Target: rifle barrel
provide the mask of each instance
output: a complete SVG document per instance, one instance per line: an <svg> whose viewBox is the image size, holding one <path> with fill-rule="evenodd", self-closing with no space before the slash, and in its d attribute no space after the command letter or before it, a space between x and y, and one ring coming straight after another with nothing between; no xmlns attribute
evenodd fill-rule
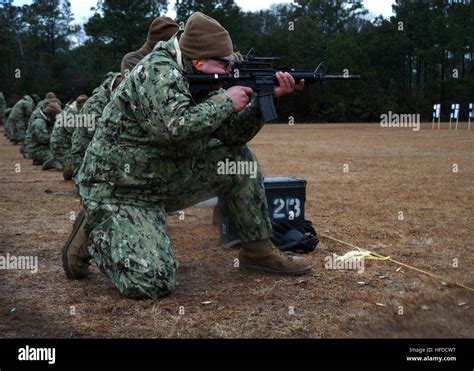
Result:
<svg viewBox="0 0 474 371"><path fill-rule="evenodd" d="M348 76L340 75L325 75L324 78L326 80L358 80L360 79L360 75L346 75Z"/></svg>
<svg viewBox="0 0 474 371"><path fill-rule="evenodd" d="M322 73L317 73L306 71L285 71L290 73L293 77L297 83L303 79L308 83L310 83L327 80L359 80L361 75L330 75Z"/></svg>

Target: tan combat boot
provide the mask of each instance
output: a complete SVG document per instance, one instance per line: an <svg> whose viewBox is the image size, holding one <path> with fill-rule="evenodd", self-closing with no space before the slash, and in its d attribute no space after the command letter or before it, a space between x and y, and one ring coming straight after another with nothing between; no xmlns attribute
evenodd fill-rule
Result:
<svg viewBox="0 0 474 371"><path fill-rule="evenodd" d="M300 275L308 273L311 271L311 266L308 260L303 257L281 252L268 238L267 240L244 242L242 245L239 255L239 264L240 268L284 275Z"/></svg>
<svg viewBox="0 0 474 371"><path fill-rule="evenodd" d="M75 168L74 169L74 164L71 162L69 162L65 167L63 170L63 179L67 181L72 180L73 175Z"/></svg>
<svg viewBox="0 0 474 371"><path fill-rule="evenodd" d="M64 246L62 257L63 265L66 275L69 279L78 279L86 277L88 275L91 256L90 255L87 249L87 238L84 227L86 222L86 215L84 209L78 216L73 226L73 230L66 243Z"/></svg>

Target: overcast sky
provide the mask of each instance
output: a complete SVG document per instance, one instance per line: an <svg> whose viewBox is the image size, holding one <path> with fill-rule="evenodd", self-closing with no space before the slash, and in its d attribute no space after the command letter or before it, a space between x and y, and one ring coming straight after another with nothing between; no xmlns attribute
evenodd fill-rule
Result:
<svg viewBox="0 0 474 371"><path fill-rule="evenodd" d="M89 9L97 4L97 0L70 0L72 11L73 12L77 23L85 23L92 13ZM394 2L393 0L362 0L366 8L375 16L382 15L385 17L389 17L392 15L392 11L391 7ZM271 4L280 3L287 3L293 1L283 0L234 0L243 10L255 11L256 10L268 8ZM170 0L167 15L171 17L175 17L175 12L174 8L175 0ZM12 4L17 5L30 4L33 0L14 0Z"/></svg>

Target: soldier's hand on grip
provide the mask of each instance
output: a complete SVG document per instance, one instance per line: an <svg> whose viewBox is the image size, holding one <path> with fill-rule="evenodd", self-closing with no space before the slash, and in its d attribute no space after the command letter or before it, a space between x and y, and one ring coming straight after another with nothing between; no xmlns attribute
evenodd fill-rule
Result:
<svg viewBox="0 0 474 371"><path fill-rule="evenodd" d="M253 91L251 88L242 86L234 86L226 90L224 94L232 100L233 104L233 112L238 112L242 111L244 107L248 104L251 95L253 95Z"/></svg>

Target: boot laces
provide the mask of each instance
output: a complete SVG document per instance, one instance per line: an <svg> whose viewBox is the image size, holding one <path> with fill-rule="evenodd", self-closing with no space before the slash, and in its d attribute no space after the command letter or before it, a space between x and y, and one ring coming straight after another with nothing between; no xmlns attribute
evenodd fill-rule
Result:
<svg viewBox="0 0 474 371"><path fill-rule="evenodd" d="M278 249L279 248L275 246L273 247L277 254L286 259L290 261L294 260L293 259L293 254L285 252L282 252L282 251Z"/></svg>

